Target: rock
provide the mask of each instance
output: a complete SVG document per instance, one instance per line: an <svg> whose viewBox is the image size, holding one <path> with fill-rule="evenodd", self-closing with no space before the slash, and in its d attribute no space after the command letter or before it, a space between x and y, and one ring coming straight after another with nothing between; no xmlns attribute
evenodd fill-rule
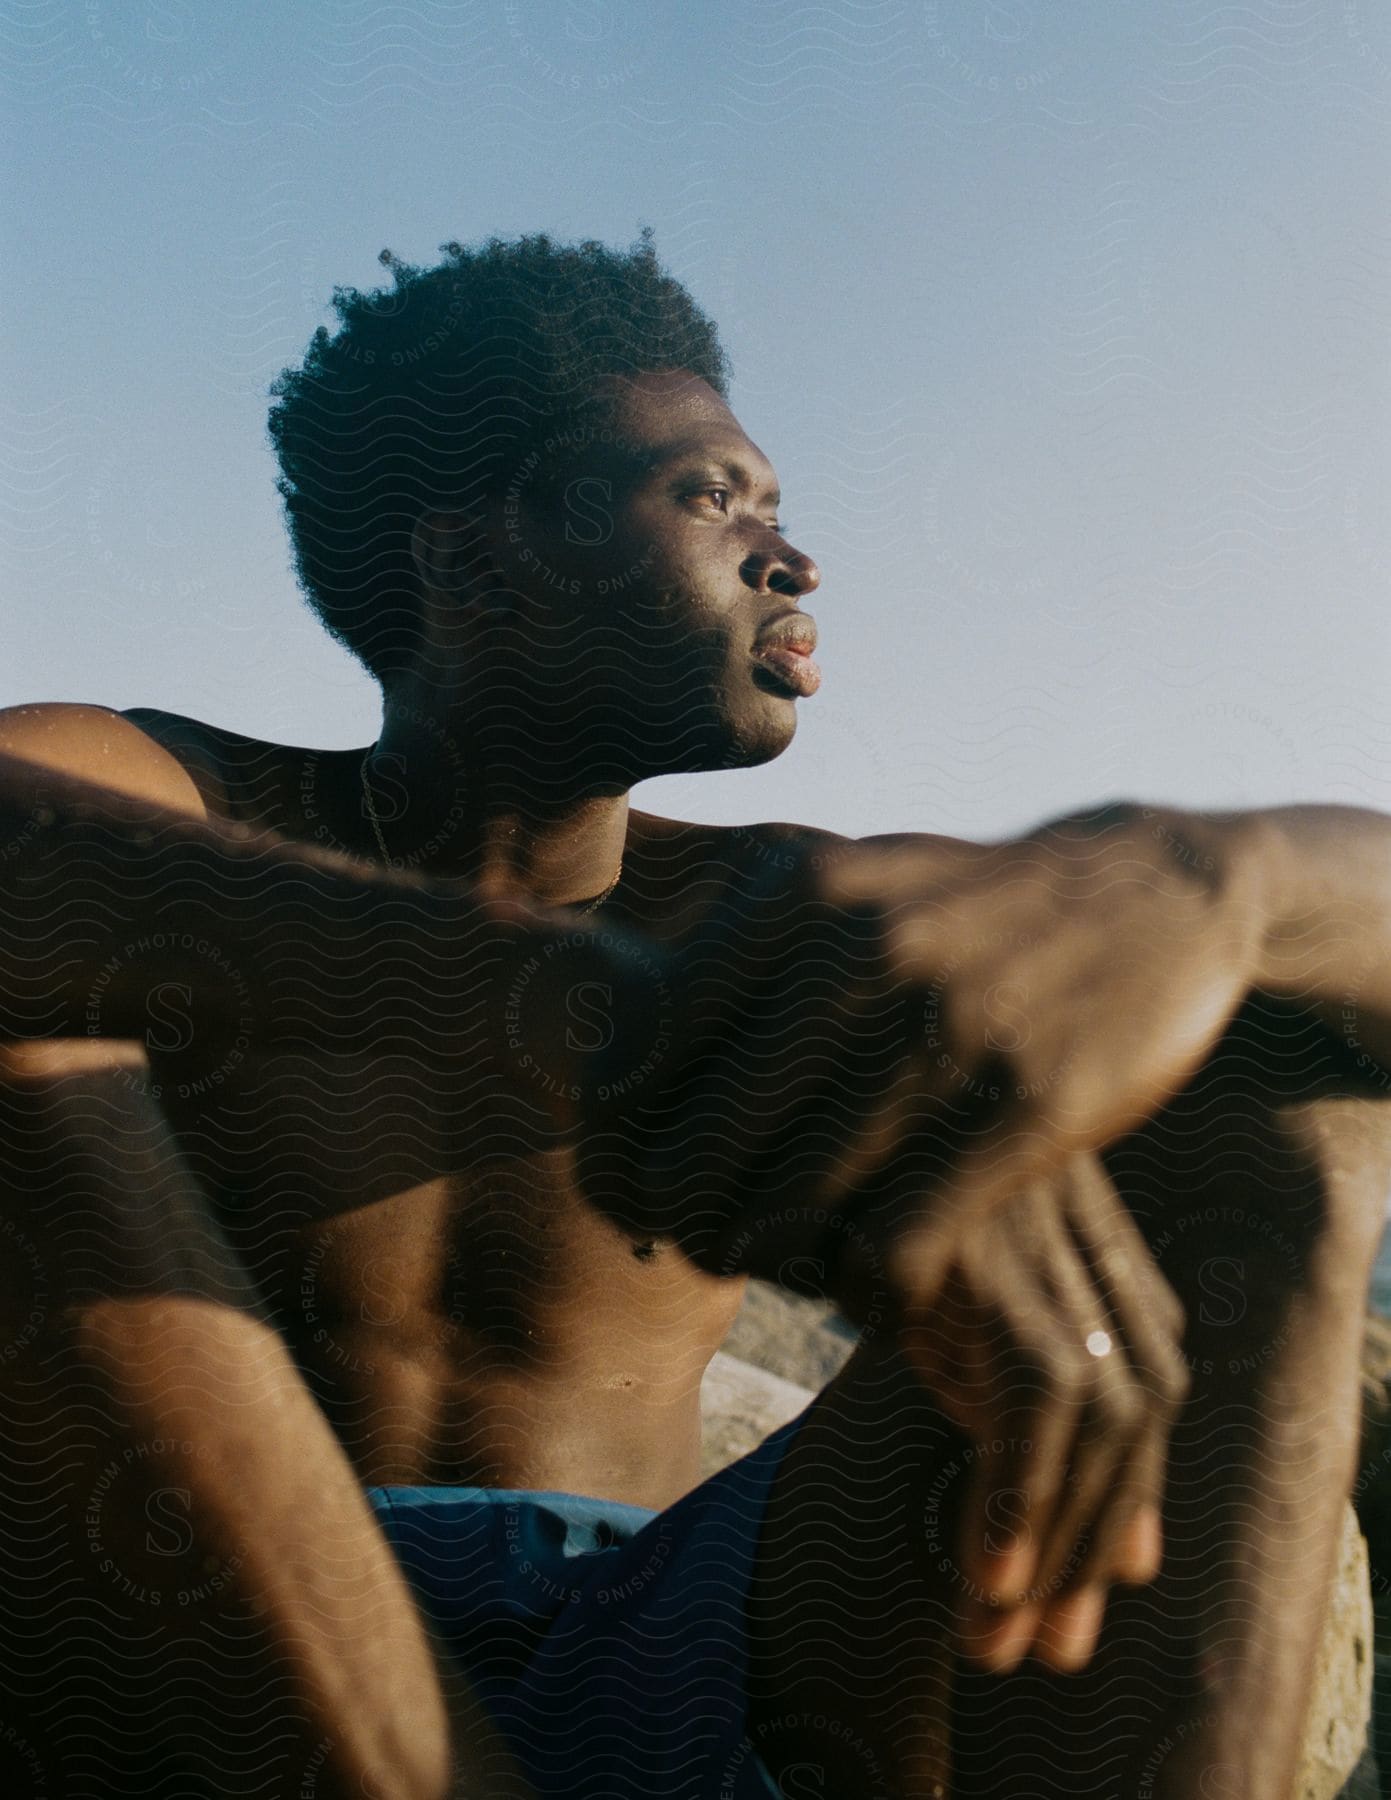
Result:
<svg viewBox="0 0 1391 1800"><path fill-rule="evenodd" d="M1373 1680L1373 1717L1372 1732L1377 1758L1381 1768L1391 1770L1391 1597L1373 1595L1374 1638L1375 1646Z"/></svg>
<svg viewBox="0 0 1391 1800"><path fill-rule="evenodd" d="M743 1305L723 1346L727 1354L817 1392L837 1374L853 1351L854 1343L829 1302L790 1295L770 1284L751 1280Z"/></svg>
<svg viewBox="0 0 1391 1800"><path fill-rule="evenodd" d="M1345 1785L1339 1792L1338 1800L1382 1800L1382 1789L1379 1777L1379 1765L1370 1743Z"/></svg>
<svg viewBox="0 0 1391 1800"><path fill-rule="evenodd" d="M709 1365L702 1386L702 1479L746 1455L781 1425L798 1415L814 1397L812 1391L720 1351Z"/></svg>
<svg viewBox="0 0 1391 1800"><path fill-rule="evenodd" d="M1366 1545L1351 1506L1346 1507L1338 1565L1315 1669L1315 1683L1292 1800L1335 1800L1360 1761L1366 1746L1372 1701L1373 1625Z"/></svg>
<svg viewBox="0 0 1391 1800"><path fill-rule="evenodd" d="M1391 1590L1391 1320L1371 1313L1365 1323L1362 1358L1362 1421L1358 1468L1352 1493L1363 1532L1367 1540L1373 1590L1379 1597Z"/></svg>

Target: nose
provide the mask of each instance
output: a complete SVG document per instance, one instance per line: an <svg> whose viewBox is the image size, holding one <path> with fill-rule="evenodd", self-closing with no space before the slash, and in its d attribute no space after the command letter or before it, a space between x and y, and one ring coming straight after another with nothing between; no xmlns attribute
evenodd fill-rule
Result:
<svg viewBox="0 0 1391 1800"><path fill-rule="evenodd" d="M794 598L814 591L820 584L820 572L814 560L779 539L774 547L750 555L741 566L741 577L758 593L774 593Z"/></svg>

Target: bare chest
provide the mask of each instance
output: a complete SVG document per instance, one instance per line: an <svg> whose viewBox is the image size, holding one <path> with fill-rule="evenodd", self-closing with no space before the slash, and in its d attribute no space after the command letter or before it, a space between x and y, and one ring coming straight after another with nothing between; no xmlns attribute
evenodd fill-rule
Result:
<svg viewBox="0 0 1391 1800"><path fill-rule="evenodd" d="M690 1485L699 1453L699 1382L741 1302L743 1284L702 1275L669 1245L635 1240L597 1214L582 1198L567 1149L484 1158L464 1169L441 1170L430 1125L439 1099L379 1058L318 1056L269 1062L222 1090L215 1106L165 1101L191 1166L217 1204L220 1223L364 1482L461 1483L590 1491L657 1505Z"/></svg>

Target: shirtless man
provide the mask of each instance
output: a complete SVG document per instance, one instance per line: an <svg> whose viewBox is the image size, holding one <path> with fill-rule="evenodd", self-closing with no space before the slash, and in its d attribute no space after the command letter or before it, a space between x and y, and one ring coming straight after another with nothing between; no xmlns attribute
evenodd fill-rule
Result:
<svg viewBox="0 0 1391 1800"><path fill-rule="evenodd" d="M272 414L300 573L312 604L383 682L383 732L367 751L293 750L153 710L37 705L0 716L0 1168L5 1186L3 1648L10 1791L355 1795L709 1793L1008 1794L1280 1795L1288 1788L1355 1439L1357 1327L1391 1164L1380 1097L1391 1061L1391 831L1379 816L1312 807L1223 817L1114 806L994 847L912 835L854 844L808 827L682 825L628 805L638 779L777 756L816 681L805 607L818 573L781 533L773 471L730 413L714 331L651 256L529 242L461 250L379 295L347 294ZM797 1426L714 1483L698 1486L699 1382L753 1275L832 1295L863 1332L857 1357ZM954 1773L940 1722L943 1649L957 1648ZM544 1538L571 1518L591 1559L546 1561Z"/></svg>

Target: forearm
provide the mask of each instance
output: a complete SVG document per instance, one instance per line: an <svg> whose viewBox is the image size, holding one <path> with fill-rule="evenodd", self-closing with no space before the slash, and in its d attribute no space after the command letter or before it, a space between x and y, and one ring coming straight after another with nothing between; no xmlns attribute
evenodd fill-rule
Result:
<svg viewBox="0 0 1391 1800"><path fill-rule="evenodd" d="M0 1053L0 1202L11 1244L27 1246L0 1271L0 1403L4 1403L0 1650L9 1671L21 1668L64 1754L77 1757L71 1792L156 1792L156 1777L138 1789L115 1774L83 1783L84 1744L102 1740L90 1719L121 1711L112 1757L117 1771L178 1767L196 1729L207 1769L223 1771L223 1791L337 1794L443 1795L446 1718L421 1620L348 1460L274 1327L274 1319L144 1084L126 1067L95 1071L56 1045L52 1067L27 1050ZM216 1704L195 1719L180 1668L192 1658ZM47 1605L33 1605L34 1568L43 1568ZM42 1271L37 1291L23 1262ZM254 1791L245 1770L260 1760ZM212 1793L201 1781L178 1792Z"/></svg>
<svg viewBox="0 0 1391 1800"><path fill-rule="evenodd" d="M167 981L183 988L203 1017L250 1033L260 1047L295 1041L310 1028L332 1031L341 1042L420 1026L403 1014L403 995L416 995L425 1009L465 990L466 959L481 969L486 941L501 943L514 929L496 906L481 905L462 889L371 867L270 833L170 812L10 757L0 757L0 1036L145 1036L151 987ZM391 980L409 958L409 979Z"/></svg>
<svg viewBox="0 0 1391 1800"><path fill-rule="evenodd" d="M1256 1308L1238 1323L1203 1324L1203 1279L1195 1270L1188 1351L1198 1369L1194 1398L1175 1436L1169 1475L1166 1570L1154 1593L1136 1599L1135 1613L1147 1621L1133 1636L1159 1638L1185 1660L1168 1685L1178 1699L1139 1749L1137 1769L1150 1775L1156 1800L1186 1800L1221 1768L1225 1794L1261 1796L1291 1793L1333 1575L1356 1442L1360 1312L1312 1291L1261 1318ZM1113 1641L1119 1647L1130 1634L1121 1628Z"/></svg>
<svg viewBox="0 0 1391 1800"><path fill-rule="evenodd" d="M1318 805L1296 805L1265 810L1252 816L1265 828L1270 922L1257 984L1263 990L1307 1003L1327 1021L1355 1054L1363 1070L1391 1071L1391 817L1368 809Z"/></svg>

